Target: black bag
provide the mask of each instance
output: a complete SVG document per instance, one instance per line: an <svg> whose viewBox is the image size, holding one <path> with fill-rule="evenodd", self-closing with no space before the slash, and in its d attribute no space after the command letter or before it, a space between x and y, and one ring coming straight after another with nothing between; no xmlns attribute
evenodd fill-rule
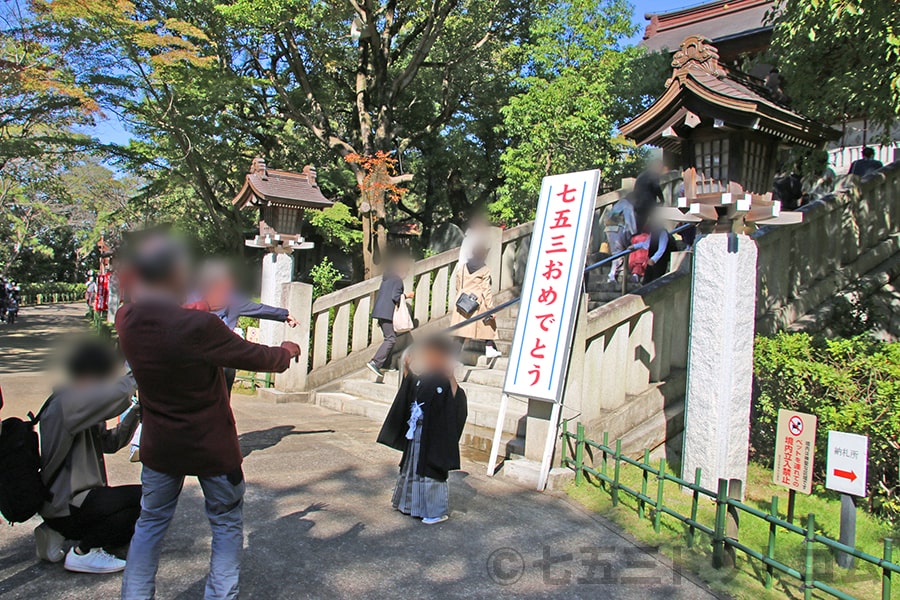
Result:
<svg viewBox="0 0 900 600"><path fill-rule="evenodd" d="M50 496L41 479L41 462L38 436L34 429L44 411L43 407L36 418L30 414L28 422L13 416L3 420L0 431L0 512L10 523L25 522L37 513ZM50 402L49 398L44 407Z"/></svg>
<svg viewBox="0 0 900 600"><path fill-rule="evenodd" d="M478 297L476 295L469 293L461 293L456 303L456 308L464 315L469 316L473 314L479 307Z"/></svg>

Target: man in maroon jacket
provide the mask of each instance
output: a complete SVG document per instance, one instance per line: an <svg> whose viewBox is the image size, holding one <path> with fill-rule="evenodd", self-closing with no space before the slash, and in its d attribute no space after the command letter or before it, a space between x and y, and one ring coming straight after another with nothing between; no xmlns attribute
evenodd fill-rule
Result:
<svg viewBox="0 0 900 600"><path fill-rule="evenodd" d="M142 471L142 509L129 550L122 590L123 600L151 600L155 594L155 580L163 538L173 516L185 476L197 476L205 497L207 515L212 529L212 553L205 593L206 600L237 599L241 551L243 546L242 503L244 488L241 453L223 367L256 371L283 372L300 352L298 345L287 341L277 348L250 343L236 336L215 314L180 307L189 284L186 255L180 245L168 238L158 235L141 241L132 260L136 279L134 302L117 311L116 322L120 345L132 369L138 385L143 414L141 449Z"/></svg>

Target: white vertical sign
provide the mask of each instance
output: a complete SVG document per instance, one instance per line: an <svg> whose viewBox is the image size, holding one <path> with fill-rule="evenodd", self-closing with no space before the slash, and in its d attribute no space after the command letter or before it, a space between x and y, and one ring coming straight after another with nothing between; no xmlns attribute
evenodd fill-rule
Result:
<svg viewBox="0 0 900 600"><path fill-rule="evenodd" d="M598 170L544 177L542 184L510 359L503 390L507 394L554 402L560 401L566 375L576 312L582 289L583 275L600 175Z"/></svg>
<svg viewBox="0 0 900 600"><path fill-rule="evenodd" d="M867 436L835 431L828 431L828 447L826 479L826 488L854 496L866 497L868 440Z"/></svg>

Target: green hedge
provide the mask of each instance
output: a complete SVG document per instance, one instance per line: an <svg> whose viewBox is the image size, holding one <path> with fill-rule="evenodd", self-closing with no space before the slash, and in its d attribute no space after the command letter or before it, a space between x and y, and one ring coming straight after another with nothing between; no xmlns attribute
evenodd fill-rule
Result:
<svg viewBox="0 0 900 600"><path fill-rule="evenodd" d="M851 338L825 339L800 333L781 333L771 337L757 337L755 345L755 371L757 388L754 401L751 434L752 451L757 459L771 467L773 463L778 408L783 408L810 413L818 417L815 469L817 489L823 491L827 454L827 431L834 430L869 435L868 509L892 521L900 521L900 508L898 472L900 459L900 343L879 342L865 336Z"/></svg>
<svg viewBox="0 0 900 600"><path fill-rule="evenodd" d="M82 283L44 282L42 283L24 283L20 285L22 294L31 296L56 294L79 294L83 296L86 289L86 284Z"/></svg>

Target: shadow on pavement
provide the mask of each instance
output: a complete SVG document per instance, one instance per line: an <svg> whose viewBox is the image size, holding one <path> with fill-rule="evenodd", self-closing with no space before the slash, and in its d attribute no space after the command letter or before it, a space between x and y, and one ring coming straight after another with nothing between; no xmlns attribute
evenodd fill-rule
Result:
<svg viewBox="0 0 900 600"><path fill-rule="evenodd" d="M294 436L315 434L334 433L333 429L323 429L303 431L295 431L295 427L290 425L272 427L268 429L248 432L239 435L239 439L242 455L245 458L255 451L265 450L275 446L288 436Z"/></svg>

